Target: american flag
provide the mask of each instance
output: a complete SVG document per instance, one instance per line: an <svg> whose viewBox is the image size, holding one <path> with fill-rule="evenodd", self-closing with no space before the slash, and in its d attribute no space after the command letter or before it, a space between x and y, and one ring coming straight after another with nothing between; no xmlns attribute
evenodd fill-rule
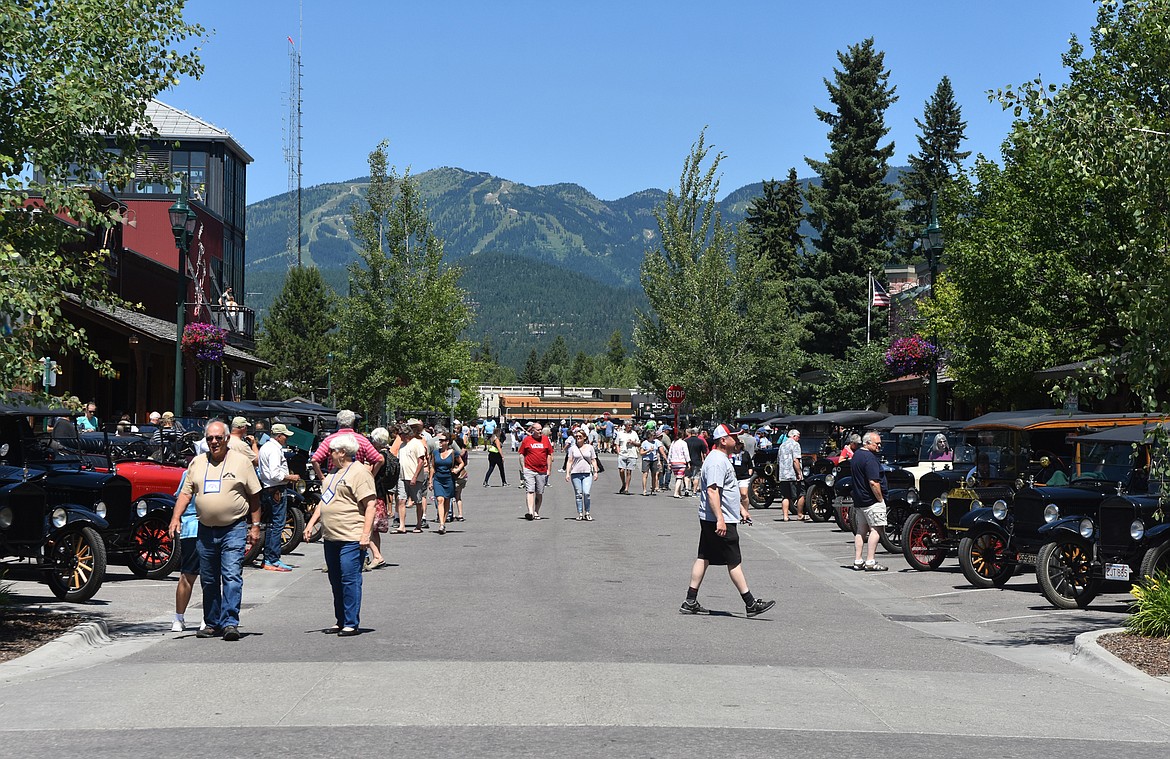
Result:
<svg viewBox="0 0 1170 759"><path fill-rule="evenodd" d="M875 278L871 278L873 287L872 306L877 307L886 307L890 306L890 298L888 293Z"/></svg>

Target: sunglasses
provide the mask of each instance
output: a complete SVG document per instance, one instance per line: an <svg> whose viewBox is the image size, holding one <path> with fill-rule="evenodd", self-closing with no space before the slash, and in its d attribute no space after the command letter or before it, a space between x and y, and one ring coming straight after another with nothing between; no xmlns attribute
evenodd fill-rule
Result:
<svg viewBox="0 0 1170 759"><path fill-rule="evenodd" d="M212 442L223 441L225 438L225 436L216 436L210 435L205 437L206 442Z"/></svg>

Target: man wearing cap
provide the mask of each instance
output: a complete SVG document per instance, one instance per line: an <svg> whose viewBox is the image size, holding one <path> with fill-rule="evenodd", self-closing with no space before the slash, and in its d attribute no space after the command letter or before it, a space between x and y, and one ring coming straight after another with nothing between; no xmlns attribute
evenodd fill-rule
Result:
<svg viewBox="0 0 1170 759"><path fill-rule="evenodd" d="M638 460L640 440L637 434L633 429L633 422L630 418L623 422L623 428L616 434L616 442L618 457L619 476L622 485L617 494L630 494L630 487L633 473Z"/></svg>
<svg viewBox="0 0 1170 759"><path fill-rule="evenodd" d="M729 457L739 444L733 430L721 423L713 433L713 449L704 461L701 473L699 499L700 540L686 599L680 607L680 614L700 614L708 611L697 602L697 594L709 565L726 565L731 580L743 599L747 616L755 616L773 608L775 601L755 598L751 592L741 566L742 562L737 529L740 521L740 496L735 471Z"/></svg>
<svg viewBox="0 0 1170 759"><path fill-rule="evenodd" d="M263 556L263 570L286 572L294 568L281 560L282 535L287 515L287 495L286 484L299 481L299 475L290 473L287 460L284 454L284 447L291 432L285 424L277 423L272 426L270 439L260 447L259 454L258 474L263 489L261 493L261 505L268 519Z"/></svg>
<svg viewBox="0 0 1170 759"><path fill-rule="evenodd" d="M552 442L542 429L538 422L531 422L528 427L529 434L522 442L519 449L519 454L523 462L522 474L526 493L527 512L525 518L529 520L539 520L544 491L548 483L550 462L554 452Z"/></svg>
<svg viewBox="0 0 1170 759"><path fill-rule="evenodd" d="M260 485L255 469L244 454L228 448L228 429L222 421L208 422L204 431L209 451L192 459L175 505L169 531L177 539L181 532L182 516L191 500L195 501L198 523L198 547L205 627L195 635L200 638L221 637L228 641L239 640L239 616L242 598L242 565L247 540L260 541Z"/></svg>
<svg viewBox="0 0 1170 759"><path fill-rule="evenodd" d="M229 449L237 451L246 456L253 465L257 465L259 448L254 437L248 435L249 423L245 417L237 416L231 421L231 432L228 442Z"/></svg>

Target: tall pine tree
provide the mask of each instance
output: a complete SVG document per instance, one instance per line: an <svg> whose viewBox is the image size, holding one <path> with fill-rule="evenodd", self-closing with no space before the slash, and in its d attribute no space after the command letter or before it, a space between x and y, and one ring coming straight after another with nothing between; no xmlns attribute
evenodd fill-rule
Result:
<svg viewBox="0 0 1170 759"><path fill-rule="evenodd" d="M917 138L919 153L908 157L910 171L901 177L899 188L908 204L902 223L900 238L897 249L906 255L930 221L930 200L932 191L937 191L941 199L946 197L945 191L962 170L962 161L970 156L970 151L959 150L965 138L966 123L962 118L961 109L955 99L950 80L944 75L929 101L925 104L923 120L914 120L921 132Z"/></svg>
<svg viewBox="0 0 1170 759"><path fill-rule="evenodd" d="M876 50L872 37L837 54L842 67L825 83L835 111L816 109L817 117L829 126L830 150L824 161L805 158L821 179L821 186L810 185L806 193L811 211L809 221L818 234L815 254L804 257L805 286L798 288L810 332L806 344L810 352L843 359L848 348L865 342L869 272L879 275L890 257L890 248L897 228L898 210L891 188L885 181L895 144L880 145L888 131L883 117L887 108L897 100L894 87L888 84L889 71L884 68L884 53ZM875 334L880 332L883 319L875 319Z"/></svg>
<svg viewBox="0 0 1170 759"><path fill-rule="evenodd" d="M336 327L335 296L316 267L297 267L289 269L280 294L261 326L257 339L257 355L273 365L257 374L257 391L262 399L283 399L296 395L305 397L325 386L327 359L335 338L332 332Z"/></svg>
<svg viewBox="0 0 1170 759"><path fill-rule="evenodd" d="M763 181L763 195L754 199L749 207L745 221L749 237L759 255L769 260L777 275L785 281L790 281L797 275L799 258L804 252L804 239L799 229L804 218L803 208L804 200L795 168L790 168L787 178L783 183L774 179Z"/></svg>

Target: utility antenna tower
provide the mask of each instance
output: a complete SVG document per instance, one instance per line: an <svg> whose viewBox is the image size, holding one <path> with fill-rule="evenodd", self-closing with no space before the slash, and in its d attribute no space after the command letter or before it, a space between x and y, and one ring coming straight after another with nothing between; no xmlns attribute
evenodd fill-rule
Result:
<svg viewBox="0 0 1170 759"><path fill-rule="evenodd" d="M302 65L300 47L289 35L290 82L285 147L285 159L288 166L288 190L290 194L295 190L296 196L295 218L290 220L288 246L290 257L295 244L297 266L302 266L302 157L301 153L302 95ZM303 5L301 5L300 33L303 40Z"/></svg>

